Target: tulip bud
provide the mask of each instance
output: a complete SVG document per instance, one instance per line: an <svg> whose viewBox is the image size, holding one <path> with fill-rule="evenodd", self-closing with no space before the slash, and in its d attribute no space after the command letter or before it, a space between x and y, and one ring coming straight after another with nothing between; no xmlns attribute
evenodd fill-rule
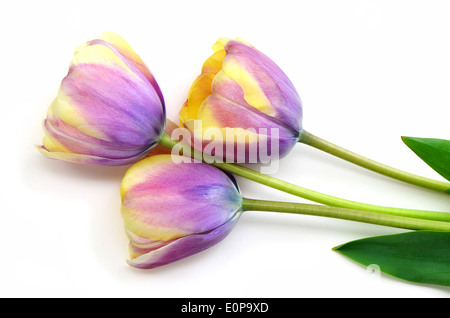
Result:
<svg viewBox="0 0 450 318"><path fill-rule="evenodd" d="M144 269L149 269L170 263L207 249L222 240L230 232L242 213L242 198L236 182L233 177L210 165L203 163L175 163L170 155L155 155L144 159L132 165L126 173L121 185L121 193L122 205L121 211L127 235L130 239L129 250L131 258L128 262L131 266Z"/></svg>
<svg viewBox="0 0 450 318"><path fill-rule="evenodd" d="M123 165L132 163L144 157L157 143L164 130L165 118L165 108L163 96L157 82L141 59L121 37L113 33L104 33L97 39L88 42L78 47L71 62L67 76L63 79L57 96L50 106L43 127L44 132L43 145L38 147L40 152L50 158L85 164L104 165Z"/></svg>
<svg viewBox="0 0 450 318"><path fill-rule="evenodd" d="M192 144L195 149L204 151L212 141L217 142L217 135L222 134L222 149L215 148L213 154L222 153L228 162L261 162L265 155L281 158L286 155L294 146L297 142L301 128L302 112L302 106L300 98L292 83L279 67L265 55L244 41L220 38L213 47L214 53L204 64L201 73L194 82L190 89L187 100L179 113L181 124L190 131ZM271 153L272 149L278 153ZM278 149L274 148L275 143Z"/></svg>

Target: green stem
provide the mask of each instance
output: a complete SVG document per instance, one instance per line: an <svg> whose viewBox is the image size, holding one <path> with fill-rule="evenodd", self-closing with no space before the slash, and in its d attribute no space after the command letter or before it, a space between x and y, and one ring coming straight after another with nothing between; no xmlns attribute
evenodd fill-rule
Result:
<svg viewBox="0 0 450 318"><path fill-rule="evenodd" d="M394 168L380 163L357 154L318 137L304 130L302 130L299 137L299 142L303 143L320 150L375 172L401 181L418 186L440 192L450 193L450 183L436 180L420 176Z"/></svg>
<svg viewBox="0 0 450 318"><path fill-rule="evenodd" d="M433 220L450 222L450 213L418 210L398 208L386 207L361 203L344 199L325 194L305 188L299 186L258 172L248 168L232 163L226 163L215 161L213 157L204 154L189 147L190 153L182 155L190 156L194 158L200 158L206 161L210 164L218 168L281 191L315 202L330 206L361 210L380 213L394 215ZM160 144L169 148L172 148L180 142L172 139L164 133L160 140Z"/></svg>
<svg viewBox="0 0 450 318"><path fill-rule="evenodd" d="M366 223L393 227L414 230L449 231L450 231L450 223L441 221L423 220L415 218L382 214L378 213L340 208L319 205L285 202L258 200L244 198L242 207L244 211L258 211L279 212L326 217L355 221Z"/></svg>

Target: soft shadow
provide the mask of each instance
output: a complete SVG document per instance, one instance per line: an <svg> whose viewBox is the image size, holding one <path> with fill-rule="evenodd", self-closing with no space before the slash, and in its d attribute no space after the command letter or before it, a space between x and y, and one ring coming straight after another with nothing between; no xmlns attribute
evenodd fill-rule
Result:
<svg viewBox="0 0 450 318"><path fill-rule="evenodd" d="M31 154L20 161L20 175L22 184L35 190L41 190L45 184L59 181L63 181L68 184L74 184L84 182L88 184L92 182L112 182L116 183L121 181L129 166L94 166L84 165L49 159L44 157L37 152Z"/></svg>
<svg viewBox="0 0 450 318"><path fill-rule="evenodd" d="M122 166L104 166L84 165L50 159L44 157L35 159L35 169L38 169L44 173L51 174L80 179L102 179L106 181L109 179L116 180L123 177L130 165Z"/></svg>

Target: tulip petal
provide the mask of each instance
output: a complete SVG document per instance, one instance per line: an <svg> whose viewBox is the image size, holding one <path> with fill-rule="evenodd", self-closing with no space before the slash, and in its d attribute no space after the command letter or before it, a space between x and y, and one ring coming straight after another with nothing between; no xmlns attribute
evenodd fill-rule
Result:
<svg viewBox="0 0 450 318"><path fill-rule="evenodd" d="M226 54L226 51L222 48L214 52L204 63L202 67L202 74L217 74L220 70L221 72L223 60Z"/></svg>
<svg viewBox="0 0 450 318"><path fill-rule="evenodd" d="M122 205L122 215L127 229L136 235L152 240L167 241L194 233L201 233L225 223L234 213L240 209L242 198L232 180L221 170L206 164L184 163L174 163L170 155L150 156L133 165L127 172L123 179L121 187Z"/></svg>
<svg viewBox="0 0 450 318"><path fill-rule="evenodd" d="M237 82L244 89L245 99L249 104L267 114L278 118L293 128L299 131L301 122L301 103L300 98L292 83L282 70L272 60L262 53L254 48L240 41L233 40L228 42L225 47L227 54L224 59L223 64L223 69L226 74Z"/></svg>
<svg viewBox="0 0 450 318"><path fill-rule="evenodd" d="M282 136L295 138L298 136L297 132L287 127L281 123L279 124L271 118L264 115L258 112L251 111L239 104L236 103L219 95L211 95L205 101L199 111L199 116L202 120L203 124L205 128L212 127L230 127L248 129L252 128L256 131L257 128L275 129L279 129Z"/></svg>
<svg viewBox="0 0 450 318"><path fill-rule="evenodd" d="M125 229L127 235L130 240L129 246L129 250L130 258L133 259L137 257L141 256L170 243L170 241L166 242L167 241L154 241L149 239L143 238Z"/></svg>
<svg viewBox="0 0 450 318"><path fill-rule="evenodd" d="M114 162L121 163L125 162L130 163L134 162L135 158L140 158L154 146L154 143L145 144L141 146L134 146L100 139L81 132L79 128L72 127L54 115L51 107L46 119L43 124L43 129L45 133L42 149L47 151L42 153L51 158L65 160L84 164L84 160L80 160L82 156L86 156L86 162L90 162L90 164L103 162L104 163L113 164ZM74 156L56 154L59 152L66 153L73 153ZM70 158L78 158L75 160L67 160ZM47 152L55 152L55 154L51 154Z"/></svg>
<svg viewBox="0 0 450 318"><path fill-rule="evenodd" d="M102 43L101 44L111 48L114 52L124 60L128 67L134 71L136 75L141 77L142 73L145 77L151 84L158 95L164 106L164 98L160 88L154 77L138 54L137 54L125 40L117 34L112 32L105 32L97 39L88 43L91 45L98 43ZM115 48L118 51L114 51ZM137 68L138 70L134 69Z"/></svg>
<svg viewBox="0 0 450 318"><path fill-rule="evenodd" d="M175 240L167 244L155 249L148 250L144 253L145 250L141 250L140 256L128 260L127 263L131 266L142 269L150 269L171 263L202 251L209 248L224 239L230 232L239 218L240 214L236 214L225 223L211 231L203 233L199 233L183 237ZM136 247L131 247L131 249L136 249Z"/></svg>
<svg viewBox="0 0 450 318"><path fill-rule="evenodd" d="M128 76L122 72L99 64L82 64L77 66L73 66L61 85L61 89L70 100L71 106L85 119L85 123L80 127L82 132L87 133L84 127L97 131L96 136L104 136L103 139L119 144L138 146L147 144L152 137L160 134L162 115L156 117L153 105L161 105L158 96L141 81ZM101 81L96 77L101 75Z"/></svg>
<svg viewBox="0 0 450 318"><path fill-rule="evenodd" d="M242 113L238 117L244 117L245 113L249 113L251 120L248 120L249 123L253 122L254 118L258 117L264 120L264 123L257 121L250 125L243 125L238 122L235 122L236 117L228 123L225 127L256 128L270 128L279 127L288 131L291 131L291 135L298 136L298 131L294 129L279 119L259 110L248 103L245 98L245 94L241 86L223 71L220 71L214 78L212 85L212 96L220 97L222 101L216 104L221 104L223 101L223 107L229 107L230 105L234 105L231 109L241 109ZM201 108L198 112L200 118L203 118L203 114L201 114ZM222 112L219 109L217 113ZM227 104L226 100L230 101Z"/></svg>
<svg viewBox="0 0 450 318"><path fill-rule="evenodd" d="M287 154L294 146L297 143L298 133L290 128L260 112L249 110L243 106L219 95L210 95L203 103L198 113L201 120L203 135L191 134L193 146L198 148L198 145L202 145L202 149L197 149L205 152L205 148L211 142L209 129L219 130L223 143L223 147L222 154L227 154L227 162L234 158L235 162L245 162L254 163L260 161L261 157L265 155L270 156L274 159L281 158ZM272 143L271 138L276 138L278 143L277 153L271 153ZM191 131L194 131L194 127L195 121L187 121L183 125ZM264 146L268 152L262 153L260 152L260 146ZM200 141L194 140L201 137ZM220 129L216 127L226 127ZM219 137L214 136L215 140ZM253 160L249 161L251 157Z"/></svg>
<svg viewBox="0 0 450 318"><path fill-rule="evenodd" d="M127 165L136 162L145 157L150 150L147 150L134 156L120 159L102 157L98 156L86 155L68 152L48 151L45 147L41 145L42 146L36 146L37 149L41 154L50 159L66 161L68 162L87 165L99 165L108 166Z"/></svg>
<svg viewBox="0 0 450 318"><path fill-rule="evenodd" d="M214 78L214 74L204 74L197 77L190 89L188 95L188 100L186 106L189 105L189 107L183 107L180 113L180 119L182 123L186 117L186 119L196 117L199 109L204 100L211 94L211 86Z"/></svg>

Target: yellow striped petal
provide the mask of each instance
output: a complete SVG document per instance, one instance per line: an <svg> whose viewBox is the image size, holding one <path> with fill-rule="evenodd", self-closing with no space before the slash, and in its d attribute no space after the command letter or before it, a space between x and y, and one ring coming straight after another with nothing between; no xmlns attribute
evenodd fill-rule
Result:
<svg viewBox="0 0 450 318"><path fill-rule="evenodd" d="M272 116L276 115L276 114L269 101L253 75L246 71L236 60L232 59L226 59L223 64L223 72L229 77L239 84L242 89L244 93L244 98L247 103L264 113Z"/></svg>
<svg viewBox="0 0 450 318"><path fill-rule="evenodd" d="M148 68L140 57L126 41L122 37L115 33L111 32L104 32L98 39L103 40L114 46L114 48L118 50L120 54L127 58L131 60L136 67L143 73L146 78L150 80L151 83L157 85L155 80L153 76L150 72Z"/></svg>

